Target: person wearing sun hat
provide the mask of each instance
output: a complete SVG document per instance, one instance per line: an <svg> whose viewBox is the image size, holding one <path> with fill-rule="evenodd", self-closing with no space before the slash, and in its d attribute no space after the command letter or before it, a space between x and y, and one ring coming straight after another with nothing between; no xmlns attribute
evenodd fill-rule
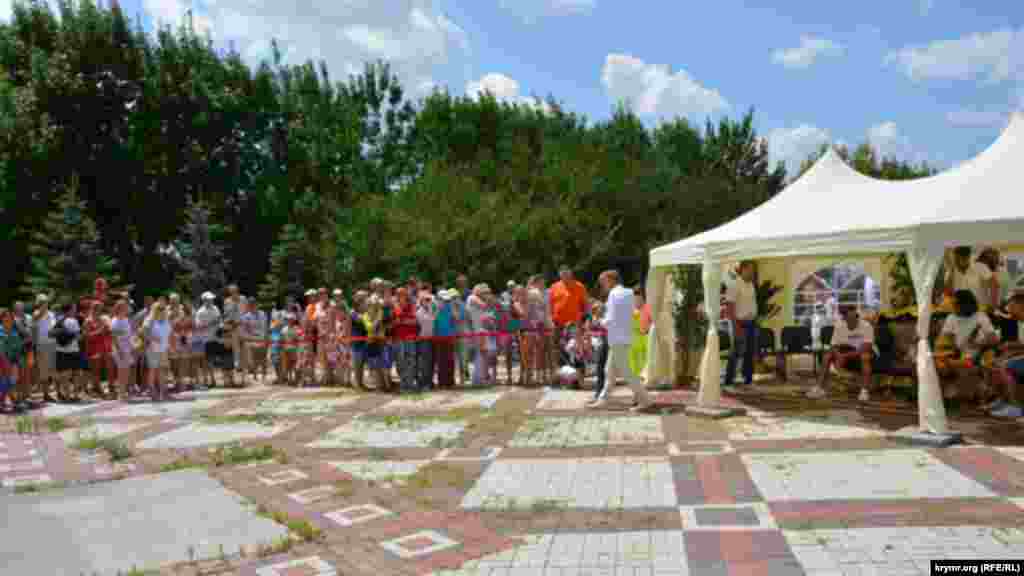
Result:
<svg viewBox="0 0 1024 576"><path fill-rule="evenodd" d="M207 353L207 345L214 337L221 320L221 314L215 304L215 295L209 291L201 294L201 305L195 313L193 337L193 345L195 349L203 351L200 360L202 380L211 386L215 384L214 372Z"/></svg>

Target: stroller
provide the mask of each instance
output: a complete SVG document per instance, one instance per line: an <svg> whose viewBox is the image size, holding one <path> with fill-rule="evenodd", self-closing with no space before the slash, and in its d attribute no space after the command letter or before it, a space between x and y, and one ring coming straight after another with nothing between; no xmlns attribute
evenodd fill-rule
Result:
<svg viewBox="0 0 1024 576"><path fill-rule="evenodd" d="M598 368L597 361L601 356L602 340L585 329L575 325L564 330L559 344L560 356L568 361L559 370L558 374L560 383L565 387L579 388L589 373L596 373ZM582 366L582 370L577 369L576 366Z"/></svg>

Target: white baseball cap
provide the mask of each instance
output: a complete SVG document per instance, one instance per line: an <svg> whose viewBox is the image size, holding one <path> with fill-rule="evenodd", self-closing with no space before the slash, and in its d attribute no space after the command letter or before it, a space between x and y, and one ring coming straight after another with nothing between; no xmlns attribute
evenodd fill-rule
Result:
<svg viewBox="0 0 1024 576"><path fill-rule="evenodd" d="M303 294L306 296L313 296L317 295L317 291L314 289L309 289Z"/></svg>
<svg viewBox="0 0 1024 576"><path fill-rule="evenodd" d="M44 294L39 294L36 299L37 304L38 303L47 303L49 300L48 296Z"/></svg>
<svg viewBox="0 0 1024 576"><path fill-rule="evenodd" d="M208 300L215 300L215 295L211 292L207 291L201 295L201 299L205 301Z"/></svg>

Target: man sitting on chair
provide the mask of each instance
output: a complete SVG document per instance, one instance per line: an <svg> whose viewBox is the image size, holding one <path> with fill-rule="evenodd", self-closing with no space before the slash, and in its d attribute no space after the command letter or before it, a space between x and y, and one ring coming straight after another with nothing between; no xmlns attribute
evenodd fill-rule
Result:
<svg viewBox="0 0 1024 576"><path fill-rule="evenodd" d="M1007 308L1010 322L1006 327L1010 333L1005 328L1000 349L1002 356L998 361L993 376L993 383L999 393L995 402L988 406L993 416L1008 418L1020 418L1024 415L1017 389L1024 381L1024 292L1017 292L1011 297Z"/></svg>
<svg viewBox="0 0 1024 576"><path fill-rule="evenodd" d="M832 365L854 372L861 372L863 379L863 385L859 397L860 401L865 402L869 400L869 390L872 380L872 368L874 360L874 329L871 324L861 318L854 306L846 306L841 308L843 319L835 324L830 350L825 357L824 364L818 384L808 392L808 397L819 398L826 396L826 389Z"/></svg>

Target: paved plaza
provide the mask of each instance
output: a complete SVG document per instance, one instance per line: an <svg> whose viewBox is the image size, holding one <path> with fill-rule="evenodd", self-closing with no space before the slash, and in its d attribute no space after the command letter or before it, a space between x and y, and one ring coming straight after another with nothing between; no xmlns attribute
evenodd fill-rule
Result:
<svg viewBox="0 0 1024 576"><path fill-rule="evenodd" d="M282 576L366 575L371 576L589 576L930 574L929 560L945 558L1024 558L1024 435L1019 424L955 413L951 423L966 435L966 444L940 450L899 443L891 433L917 421L910 408L745 396L723 401L747 407L747 416L718 421L688 417L683 408L696 400L693 390L654 392L655 410L645 414L631 414L629 389L617 389L606 409L584 410L591 392L516 388L437 392L407 397L332 389L299 390L265 387L184 395L170 403L54 405L19 420L5 416L0 437L0 496L7 512L0 562L18 574L152 574Z"/></svg>

